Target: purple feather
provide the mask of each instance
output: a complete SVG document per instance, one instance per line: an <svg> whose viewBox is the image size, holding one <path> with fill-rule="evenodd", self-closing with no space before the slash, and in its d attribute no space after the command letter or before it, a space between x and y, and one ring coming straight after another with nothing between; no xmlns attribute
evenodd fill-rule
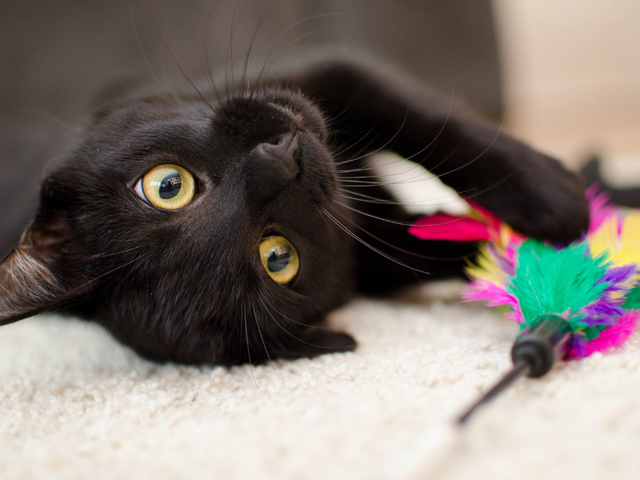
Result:
<svg viewBox="0 0 640 480"><path fill-rule="evenodd" d="M590 327L598 325L614 325L625 312L625 310L609 303L604 302L601 300L580 309L579 313L583 315L580 321Z"/></svg>
<svg viewBox="0 0 640 480"><path fill-rule="evenodd" d="M631 263L618 267L609 268L603 276L597 283L598 284L609 282L610 284L605 291L607 292L611 291L628 290L628 287L620 286L622 284L630 280L635 274L637 270L637 266L635 263Z"/></svg>

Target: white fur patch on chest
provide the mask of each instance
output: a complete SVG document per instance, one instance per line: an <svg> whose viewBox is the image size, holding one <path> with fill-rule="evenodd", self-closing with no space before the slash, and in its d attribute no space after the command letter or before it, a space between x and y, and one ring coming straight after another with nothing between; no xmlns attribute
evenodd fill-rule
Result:
<svg viewBox="0 0 640 480"><path fill-rule="evenodd" d="M408 213L415 214L432 215L439 211L452 215L462 215L469 212L469 205L451 188L447 186L435 175L431 173L419 164L403 158L393 152L381 152L370 155L367 159L367 163L373 173L380 178L380 182L387 191L399 202Z"/></svg>

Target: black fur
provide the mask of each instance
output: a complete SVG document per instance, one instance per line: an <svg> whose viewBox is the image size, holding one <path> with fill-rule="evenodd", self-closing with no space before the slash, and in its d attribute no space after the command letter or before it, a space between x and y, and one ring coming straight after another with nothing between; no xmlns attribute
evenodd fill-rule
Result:
<svg viewBox="0 0 640 480"><path fill-rule="evenodd" d="M0 299L0 322L6 324L43 311L65 311L101 323L120 340L144 356L159 361L230 364L351 350L356 344L350 336L324 328L325 315L346 302L356 292L385 294L431 272L431 279L461 274L465 256L473 255L474 245L419 241L409 236L405 224L413 219L396 205L345 199L362 194L388 199L359 156L384 148L420 162L456 190L496 213L522 233L565 243L577 238L588 223L588 213L580 181L554 160L501 133L498 129L387 67L350 58L323 57L311 60L223 97L214 95L175 98L171 96L133 100L100 111L86 130L80 144L42 185L39 211L16 250L1 263L0 280L6 291ZM134 193L135 182L155 165L177 163L194 174L198 190L193 202L178 211L164 211L147 204ZM273 282L261 265L257 247L265 235L284 235L298 250L301 271L288 286ZM353 234L397 259L397 264L352 239ZM396 221L390 224L353 212L349 207Z"/></svg>

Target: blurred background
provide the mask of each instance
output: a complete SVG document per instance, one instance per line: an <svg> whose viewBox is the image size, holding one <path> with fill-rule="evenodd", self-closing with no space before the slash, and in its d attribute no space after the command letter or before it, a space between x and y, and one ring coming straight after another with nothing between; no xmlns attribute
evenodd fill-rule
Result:
<svg viewBox="0 0 640 480"><path fill-rule="evenodd" d="M4 228L19 224L35 202L15 194L17 189L36 192L43 165L54 161L71 146L88 113L100 101L141 85L164 91L185 83L185 75L193 78L206 69L231 72L229 65L244 60L254 34L250 63L254 65L318 47L368 50L442 90L445 95L453 94L484 115L504 124L506 130L575 167L594 152L607 159L603 173L622 181L640 183L640 3L635 0L331 0L270 1L202 0L117 0L88 2L80 0L0 0L0 157L5 177L13 179L0 190Z"/></svg>
<svg viewBox="0 0 640 480"><path fill-rule="evenodd" d="M12 179L0 188L1 218L0 253L15 244L27 220L34 214L43 168L54 165L73 146L81 127L96 105L142 87L148 93L177 90L207 70L226 72L228 77L238 76L252 44L249 62L254 67L314 48L360 49L376 54L443 90L448 97L453 92L490 117L501 118L503 109L493 13L489 0L207 0L11 0L0 0L0 163L4 178Z"/></svg>
<svg viewBox="0 0 640 480"><path fill-rule="evenodd" d="M616 183L640 184L640 2L632 0L493 0L501 64L502 94L507 110L507 126L510 131L575 166L590 153L599 152L605 160L604 173L608 173Z"/></svg>
<svg viewBox="0 0 640 480"><path fill-rule="evenodd" d="M185 83L183 72L192 78L205 70L230 70L230 63L243 63L253 39L250 63L254 65L317 48L327 47L366 50L384 58L441 89L448 95L453 91L488 114L499 117L502 109L493 13L488 0L267 0L117 0L90 2L78 0L5 0L0 15L0 60L3 66L0 72L0 105L13 116L49 113L68 121L83 112L96 98L122 87L138 84L161 88Z"/></svg>

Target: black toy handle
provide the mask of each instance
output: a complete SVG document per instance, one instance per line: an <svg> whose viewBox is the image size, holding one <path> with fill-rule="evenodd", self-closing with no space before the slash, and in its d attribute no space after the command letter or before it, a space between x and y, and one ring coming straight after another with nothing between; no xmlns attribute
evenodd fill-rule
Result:
<svg viewBox="0 0 640 480"><path fill-rule="evenodd" d="M477 408L492 399L509 386L523 374L536 379L546 374L559 361L566 357L571 347L573 334L568 322L558 315L554 314L544 314L534 319L531 324L517 339L512 348L511 354L514 365L512 369L492 388L479 400L466 411L458 420L458 425L463 425Z"/></svg>
<svg viewBox="0 0 640 480"><path fill-rule="evenodd" d="M514 365L523 361L530 367L527 376L534 378L541 377L551 370L553 366L567 355L572 343L572 331L567 321L555 314L547 314L537 317L531 324L517 339L512 348L511 354Z"/></svg>

